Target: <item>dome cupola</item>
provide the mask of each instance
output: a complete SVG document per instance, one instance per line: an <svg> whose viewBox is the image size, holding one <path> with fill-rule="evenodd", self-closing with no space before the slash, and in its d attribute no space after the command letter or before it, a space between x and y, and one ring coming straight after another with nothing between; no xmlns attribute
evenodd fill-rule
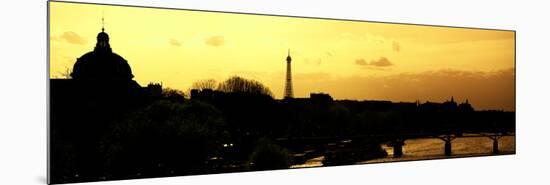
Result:
<svg viewBox="0 0 550 185"><path fill-rule="evenodd" d="M73 68L71 75L73 79L91 80L112 81L131 81L134 76L128 63L125 59L112 51L109 42L109 37L103 26L101 32L97 36L97 42L93 51L89 52L78 58Z"/></svg>

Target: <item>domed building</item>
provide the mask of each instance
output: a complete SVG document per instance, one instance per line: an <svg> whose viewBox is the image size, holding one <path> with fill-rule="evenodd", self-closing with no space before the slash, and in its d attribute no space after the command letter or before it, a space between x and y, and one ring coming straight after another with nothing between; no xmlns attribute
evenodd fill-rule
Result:
<svg viewBox="0 0 550 185"><path fill-rule="evenodd" d="M50 83L52 99L56 102L69 101L73 101L81 104L74 106L85 107L86 103L96 104L103 103L107 106L111 106L115 104L127 107L134 107L138 105L142 105L160 96L162 92L162 84L152 83L145 87L141 87L134 79L129 63L121 56L112 51L109 41L109 36L103 27L97 36L97 42L93 50L86 53L77 59L73 67L72 73L70 75L71 79L51 79Z"/></svg>
<svg viewBox="0 0 550 185"><path fill-rule="evenodd" d="M97 42L93 51L89 52L78 58L73 68L73 72L71 73L71 77L76 80L86 80L101 81L108 82L106 81L131 82L134 76L128 63L123 57L113 52L110 46L108 33L107 34L102 27L102 31L97 36Z"/></svg>

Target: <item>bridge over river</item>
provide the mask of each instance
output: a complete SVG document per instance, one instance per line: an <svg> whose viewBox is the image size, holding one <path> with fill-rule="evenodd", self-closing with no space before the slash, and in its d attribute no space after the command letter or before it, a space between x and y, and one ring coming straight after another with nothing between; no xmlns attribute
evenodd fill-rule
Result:
<svg viewBox="0 0 550 185"><path fill-rule="evenodd" d="M356 164L416 160L446 158L510 154L515 153L515 133L486 133L480 132L478 133L446 134L416 134L402 135L399 137L389 137L386 135L370 135L347 137L314 137L292 138L279 138L278 141L284 145L290 143L317 143L310 149L300 153L295 153L295 158L298 164L291 166L294 168L320 166L326 165L326 158L338 152L330 146L339 145L340 149L345 148L356 140L378 138L383 138L385 141L380 144L388 155L366 160L355 160L351 163L343 163L346 164ZM353 153L358 147L352 149L347 149Z"/></svg>

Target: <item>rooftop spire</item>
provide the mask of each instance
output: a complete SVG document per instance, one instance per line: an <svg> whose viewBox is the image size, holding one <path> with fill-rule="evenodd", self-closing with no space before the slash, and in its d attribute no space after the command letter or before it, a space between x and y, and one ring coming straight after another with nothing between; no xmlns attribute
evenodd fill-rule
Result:
<svg viewBox="0 0 550 185"><path fill-rule="evenodd" d="M102 11L102 32L104 32L104 11Z"/></svg>
<svg viewBox="0 0 550 185"><path fill-rule="evenodd" d="M109 36L103 31L105 30L104 25L104 14L102 11L102 19L101 17L102 24L102 28L100 33L98 34L97 39L96 48L95 46L94 51L104 51L111 52L111 49L109 43Z"/></svg>

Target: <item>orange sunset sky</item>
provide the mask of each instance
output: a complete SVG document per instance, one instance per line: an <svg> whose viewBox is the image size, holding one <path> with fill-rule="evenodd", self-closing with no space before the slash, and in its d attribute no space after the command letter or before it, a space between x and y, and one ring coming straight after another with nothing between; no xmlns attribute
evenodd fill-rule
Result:
<svg viewBox="0 0 550 185"><path fill-rule="evenodd" d="M459 103L467 99L477 109L499 109L515 111L515 33L511 31L486 30L349 21L205 12L195 11L54 2L50 2L50 78L62 78L61 73L73 66L77 58L92 50L102 26L101 17L105 17L105 32L109 33L111 49L128 61L137 82L144 87L150 82L161 83L166 87L187 91L196 80L214 79L219 82L236 75L261 82L271 90L276 98L282 98L284 89L287 49L291 51L294 92L294 97L308 97L310 92L323 92L339 99L409 101L429 101L442 102L453 96Z"/></svg>

